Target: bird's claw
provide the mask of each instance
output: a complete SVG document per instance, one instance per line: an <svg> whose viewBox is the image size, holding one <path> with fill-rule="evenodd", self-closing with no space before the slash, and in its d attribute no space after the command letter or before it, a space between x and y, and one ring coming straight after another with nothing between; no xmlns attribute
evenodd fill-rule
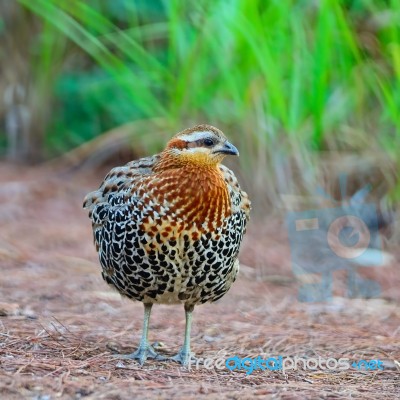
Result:
<svg viewBox="0 0 400 400"><path fill-rule="evenodd" d="M119 359L134 359L138 360L139 364L142 366L147 359L153 359L159 361L164 361L168 358L159 354L158 354L150 344L147 344L149 345L139 347L136 351L130 354L124 355L116 355L115 357Z"/></svg>
<svg viewBox="0 0 400 400"><path fill-rule="evenodd" d="M192 352L185 352L181 350L179 353L174 356L169 358L169 360L175 361L181 364L185 367L187 367L191 365L196 363L197 359Z"/></svg>

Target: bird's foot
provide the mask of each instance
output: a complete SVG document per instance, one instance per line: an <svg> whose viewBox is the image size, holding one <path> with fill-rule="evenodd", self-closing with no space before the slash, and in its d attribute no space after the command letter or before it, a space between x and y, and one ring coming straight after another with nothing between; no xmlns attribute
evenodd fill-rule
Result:
<svg viewBox="0 0 400 400"><path fill-rule="evenodd" d="M154 349L150 344L148 344L144 346L141 346L134 352L130 354L124 355L116 355L115 357L119 359L134 359L138 360L139 364L142 366L147 359L154 359L158 361L164 361L168 359L168 358L157 353Z"/></svg>
<svg viewBox="0 0 400 400"><path fill-rule="evenodd" d="M197 359L192 352L188 352L184 351L182 349L174 356L169 358L170 360L175 361L182 364L185 367L190 367L190 365L195 364L197 360Z"/></svg>

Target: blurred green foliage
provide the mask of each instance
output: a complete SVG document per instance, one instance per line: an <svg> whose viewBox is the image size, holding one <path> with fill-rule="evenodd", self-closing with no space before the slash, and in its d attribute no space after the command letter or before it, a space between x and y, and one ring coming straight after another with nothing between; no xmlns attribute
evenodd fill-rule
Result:
<svg viewBox="0 0 400 400"><path fill-rule="evenodd" d="M315 155L323 150L362 152L369 149L383 151L396 162L400 140L400 0L327 0L317 1L299 0L203 0L197 1L161 0L18 0L25 17L38 20L28 42L33 81L29 90L36 91L41 106L48 111L37 141L49 154L60 153L85 142L112 128L131 121L149 119L148 132L142 129L134 141L148 140L155 149L160 149L168 136L194 123L207 122L222 128L241 150L241 166L252 175L254 181L265 181L279 191L287 189L295 180L284 174L290 158L301 170L315 171ZM153 118L162 119L162 124L152 126Z"/></svg>

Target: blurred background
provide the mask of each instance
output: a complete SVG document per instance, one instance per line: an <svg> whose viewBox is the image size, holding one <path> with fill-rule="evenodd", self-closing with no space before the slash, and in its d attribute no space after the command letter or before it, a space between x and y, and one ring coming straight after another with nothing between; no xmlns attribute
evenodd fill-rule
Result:
<svg viewBox="0 0 400 400"><path fill-rule="evenodd" d="M220 127L240 150L241 156L235 168L240 171L242 185L251 193L256 213L298 207L320 184L334 192L340 174L349 175L348 196L368 182L372 184L374 198L393 204L400 199L399 169L400 121L400 2L396 0L312 1L204 0L197 2L151 0L86 0L17 0L0 2L0 94L0 150L3 157L17 164L34 164L54 159L64 160L74 167L94 168L106 162L120 163L136 157L160 151L171 135L193 124L207 123Z"/></svg>

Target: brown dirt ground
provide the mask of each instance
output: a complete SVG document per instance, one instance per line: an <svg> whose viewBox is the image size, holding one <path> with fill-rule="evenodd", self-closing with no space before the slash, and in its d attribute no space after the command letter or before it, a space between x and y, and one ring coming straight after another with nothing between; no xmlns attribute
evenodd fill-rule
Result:
<svg viewBox="0 0 400 400"><path fill-rule="evenodd" d="M271 218L251 225L241 252L242 270L232 290L218 303L195 308L192 335L192 349L198 357L213 358L223 355L244 357L261 355L363 359L379 359L384 361L384 371L318 371L291 370L286 372L256 371L248 375L243 371L197 368L185 369L175 363L148 361L142 368L134 361L117 361L111 354L133 351L139 340L142 321L142 305L124 300L101 281L97 259L92 243L90 225L85 211L81 207L82 199L87 192L97 186L104 171L92 175L72 174L53 174L42 168L16 167L2 163L0 170L0 399L113 399L154 398L249 399L254 397L272 399L355 399L372 398L389 399L400 398L400 278L398 261L374 274L383 287L381 299L345 299L342 275L335 276L335 297L330 303L298 303L296 296L298 285L291 272L289 246L282 221L278 218ZM172 355L179 349L183 337L184 323L183 306L156 306L153 311L150 328L150 340L158 343L161 353Z"/></svg>

